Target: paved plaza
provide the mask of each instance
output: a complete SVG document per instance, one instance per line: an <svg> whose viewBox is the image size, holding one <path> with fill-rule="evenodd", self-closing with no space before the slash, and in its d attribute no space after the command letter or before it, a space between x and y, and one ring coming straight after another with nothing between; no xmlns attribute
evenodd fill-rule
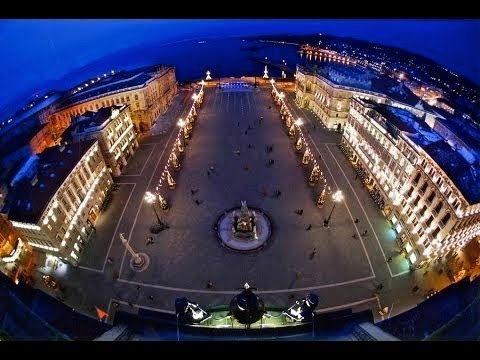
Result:
<svg viewBox="0 0 480 360"><path fill-rule="evenodd" d="M96 225L96 233L84 251L80 267L64 266L54 274L67 286L62 299L72 307L91 316L96 316L95 307L107 310L112 320L115 309L113 302L120 304L120 308L134 312L140 307L174 312L174 298L186 296L204 308L228 304L246 281L255 288L267 306L287 307L297 298L314 291L320 298L319 312L348 308L356 310L372 309L377 320L381 319L377 310L389 306L388 317L404 311L422 301L426 289L444 287L447 280L418 271L411 272L404 257L397 252L395 234L371 198L338 146L341 135L324 129L313 114L295 106L293 93L287 93L286 101L293 115L304 120L303 130L316 159L332 190L343 190L344 201L336 205L328 229L322 225L334 205L330 198L320 210L315 204L320 188L308 186L309 169L304 168L291 140L287 135L269 87L254 89L219 89L211 87L207 89L178 171L170 170L177 184L173 191L164 186L161 191L171 207L166 211L158 210L162 221L170 227L156 235L148 230L156 221L154 210L143 198L146 192L155 190L179 129L175 124L179 117L185 117L191 105L191 92L179 93L168 111L158 119L152 131L140 140L140 145L120 177L114 178L118 186ZM240 206L241 201L266 213L272 224L271 235L266 245L256 252L240 253L223 247L215 229L216 222L226 210ZM149 268L139 273L129 267L131 257L120 241L122 232L136 251L147 253L150 259Z"/></svg>

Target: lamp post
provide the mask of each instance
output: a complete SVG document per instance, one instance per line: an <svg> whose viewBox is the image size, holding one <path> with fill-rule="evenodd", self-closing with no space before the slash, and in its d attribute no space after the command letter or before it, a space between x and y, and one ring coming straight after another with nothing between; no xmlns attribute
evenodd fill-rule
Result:
<svg viewBox="0 0 480 360"><path fill-rule="evenodd" d="M185 129L186 122L181 118L180 118L177 123L177 124L181 129L182 132L183 130L183 137L181 135L180 138L182 142L182 145L184 148L185 144L185 143L183 139L184 138L188 138L188 135Z"/></svg>
<svg viewBox="0 0 480 360"><path fill-rule="evenodd" d="M324 227L328 227L329 223L337 202L341 202L343 199L343 194L341 190L337 190L332 196L333 202L334 200L334 204L328 218L325 220L324 221Z"/></svg>
<svg viewBox="0 0 480 360"><path fill-rule="evenodd" d="M121 240L123 244L131 255L133 260L131 263L132 268L137 271L142 271L148 266L149 262L149 258L147 254L143 253L136 253L128 242L129 241L125 238L124 233L120 233L119 235Z"/></svg>
<svg viewBox="0 0 480 360"><path fill-rule="evenodd" d="M155 207L155 196L152 192L148 191L147 191L144 198L147 203L152 204L152 207L154 211L155 215L157 219L158 225L162 226L160 227L165 227L165 224L161 221L157 211Z"/></svg>

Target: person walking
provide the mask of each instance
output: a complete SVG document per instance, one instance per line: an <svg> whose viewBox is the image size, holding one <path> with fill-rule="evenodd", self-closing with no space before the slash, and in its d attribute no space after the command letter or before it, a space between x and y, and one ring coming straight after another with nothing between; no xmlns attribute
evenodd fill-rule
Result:
<svg viewBox="0 0 480 360"><path fill-rule="evenodd" d="M312 225L310 224L309 224L306 229L306 231L310 231L312 229Z"/></svg>
<svg viewBox="0 0 480 360"><path fill-rule="evenodd" d="M212 287L213 289L213 283L210 279L207 283L207 288L211 289Z"/></svg>
<svg viewBox="0 0 480 360"><path fill-rule="evenodd" d="M355 220L355 223L358 223L359 221L359 219L357 217Z"/></svg>
<svg viewBox="0 0 480 360"><path fill-rule="evenodd" d="M392 261L392 257L391 256L387 259L387 263L390 263Z"/></svg>

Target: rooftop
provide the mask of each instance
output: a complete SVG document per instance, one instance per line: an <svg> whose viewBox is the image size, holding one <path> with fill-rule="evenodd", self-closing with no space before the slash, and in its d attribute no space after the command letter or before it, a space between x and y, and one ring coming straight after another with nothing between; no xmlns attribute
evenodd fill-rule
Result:
<svg viewBox="0 0 480 360"><path fill-rule="evenodd" d="M401 82L390 78L387 76L376 73L371 70L361 66L341 64L342 63L323 63L325 64L307 68L299 65L301 71L319 75L331 82L337 85L348 87L359 91L366 90L385 95L398 102L404 103L411 106L415 106L419 102L419 98ZM336 76L339 74L343 76Z"/></svg>
<svg viewBox="0 0 480 360"><path fill-rule="evenodd" d="M363 101L374 106L375 111L385 118L387 131L391 131L388 125L392 125L402 132L404 137L408 138L421 148L438 164L454 183L461 192L467 201L471 204L475 204L480 202L480 183L478 180L480 177L480 158L477 153L472 153L467 150L453 147L441 136L429 127L422 119L417 117L407 110L369 101ZM467 159L474 159L470 163Z"/></svg>
<svg viewBox="0 0 480 360"><path fill-rule="evenodd" d="M60 108L91 98L95 97L101 94L127 89L133 87L142 85L149 81L153 77L155 72L168 69L167 67L160 65L152 65L154 66L149 66L127 71L121 71L107 77L103 77L88 81L86 83L88 87L81 84L75 87L65 99L61 103L59 107Z"/></svg>
<svg viewBox="0 0 480 360"><path fill-rule="evenodd" d="M39 159L32 164L35 175L33 179L26 177L19 181L11 193L9 193L8 200L10 205L9 216L11 220L28 223L37 223L49 202L54 195L73 169L85 154L92 146L96 140L87 141L63 146L56 146L45 149L43 153L37 155ZM36 177L38 181L32 181Z"/></svg>
<svg viewBox="0 0 480 360"><path fill-rule="evenodd" d="M88 111L81 115L75 118L73 122L72 127L73 132L78 133L92 130L95 128L101 127L103 128L106 124L106 120L112 119L116 117L115 110L122 111L128 106L127 104L119 106L115 105L108 107L101 108L97 111Z"/></svg>

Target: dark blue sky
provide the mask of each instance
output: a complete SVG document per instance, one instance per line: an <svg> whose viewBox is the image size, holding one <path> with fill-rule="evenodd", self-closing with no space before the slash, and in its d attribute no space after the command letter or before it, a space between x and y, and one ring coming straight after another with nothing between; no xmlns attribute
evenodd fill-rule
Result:
<svg viewBox="0 0 480 360"><path fill-rule="evenodd" d="M450 69L466 76L480 85L480 20L335 20L331 19L313 20L290 20L6 20L0 21L0 46L2 53L0 60L0 112L5 105L19 95L33 88L41 86L46 80L59 79L73 70L110 53L142 43L165 41L173 41L210 36L233 36L284 33L296 34L307 33L326 33L343 36L348 36L400 47L429 57Z"/></svg>

